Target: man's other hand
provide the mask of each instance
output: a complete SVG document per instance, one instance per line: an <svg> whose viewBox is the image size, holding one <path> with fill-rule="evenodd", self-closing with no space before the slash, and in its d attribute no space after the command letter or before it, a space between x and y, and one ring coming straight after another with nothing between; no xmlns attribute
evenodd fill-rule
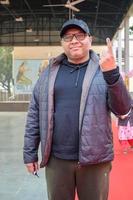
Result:
<svg viewBox="0 0 133 200"><path fill-rule="evenodd" d="M36 163L30 163L26 164L26 165L28 172L33 173L39 170L39 167L38 162L34 162Z"/></svg>

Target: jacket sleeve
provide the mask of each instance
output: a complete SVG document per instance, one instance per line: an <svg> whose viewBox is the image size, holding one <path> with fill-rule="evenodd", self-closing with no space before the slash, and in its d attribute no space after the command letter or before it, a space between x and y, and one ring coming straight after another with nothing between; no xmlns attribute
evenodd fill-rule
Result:
<svg viewBox="0 0 133 200"><path fill-rule="evenodd" d="M112 112L119 117L120 116L125 115L130 111L131 107L131 99L128 91L127 90L125 85L121 76L119 76L119 78L114 84L110 85L108 83L108 104Z"/></svg>
<svg viewBox="0 0 133 200"><path fill-rule="evenodd" d="M39 96L39 87L38 80L34 88L32 95L31 102L30 101L27 117L25 130L24 141L24 146L23 151L24 161L25 165L26 163L30 163L37 162L38 160L38 150L40 141L39 124L39 106L38 102Z"/></svg>

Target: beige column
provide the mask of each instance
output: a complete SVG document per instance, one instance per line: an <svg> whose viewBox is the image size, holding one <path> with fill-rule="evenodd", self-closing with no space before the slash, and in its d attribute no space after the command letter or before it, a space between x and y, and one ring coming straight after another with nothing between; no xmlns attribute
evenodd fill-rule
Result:
<svg viewBox="0 0 133 200"><path fill-rule="evenodd" d="M124 71L122 69L122 35L121 31L122 33L121 27L118 32L118 65L120 69L120 71Z"/></svg>
<svg viewBox="0 0 133 200"><path fill-rule="evenodd" d="M128 73L129 71L129 16L127 16L124 21L124 40L125 54L125 60L124 58L125 62L125 67L124 65L125 69L125 73ZM128 76L126 76L126 80L125 78L127 88L129 89L129 80Z"/></svg>

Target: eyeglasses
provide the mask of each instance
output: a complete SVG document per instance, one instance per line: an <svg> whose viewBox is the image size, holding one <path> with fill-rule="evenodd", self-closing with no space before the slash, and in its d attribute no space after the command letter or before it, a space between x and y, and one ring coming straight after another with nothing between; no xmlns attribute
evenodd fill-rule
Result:
<svg viewBox="0 0 133 200"><path fill-rule="evenodd" d="M78 33L74 34L69 34L63 35L62 39L66 42L71 42L72 41L74 37L79 41L83 41L88 34L84 33Z"/></svg>

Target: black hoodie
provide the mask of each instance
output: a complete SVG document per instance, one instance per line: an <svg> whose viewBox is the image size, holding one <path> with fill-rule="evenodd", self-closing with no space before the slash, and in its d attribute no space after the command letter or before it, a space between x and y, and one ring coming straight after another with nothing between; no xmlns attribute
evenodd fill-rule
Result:
<svg viewBox="0 0 133 200"><path fill-rule="evenodd" d="M54 114L54 132L53 137L52 154L55 156L59 158L73 160L77 160L78 158L79 140L79 117L80 101L82 89L82 85L86 69L89 61L79 64L73 64L71 63L65 58L61 64L60 68L57 75L54 88L54 109L55 107Z"/></svg>

